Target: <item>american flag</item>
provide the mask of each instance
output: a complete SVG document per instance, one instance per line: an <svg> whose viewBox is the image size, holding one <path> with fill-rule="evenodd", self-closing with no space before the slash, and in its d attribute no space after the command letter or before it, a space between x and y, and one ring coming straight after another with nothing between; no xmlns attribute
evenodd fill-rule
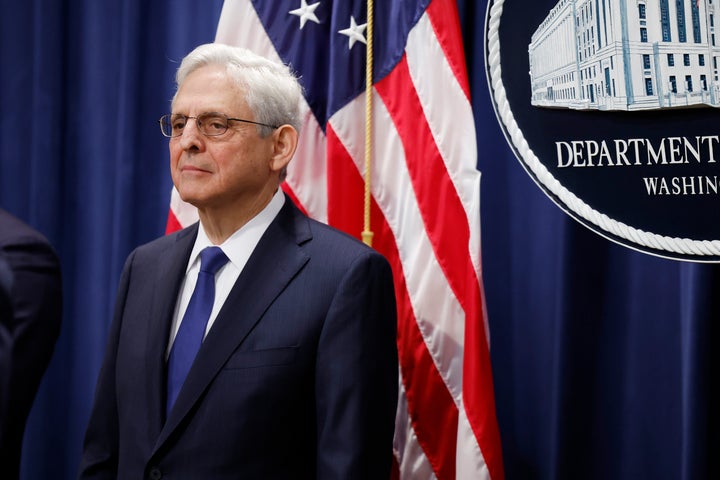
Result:
<svg viewBox="0 0 720 480"><path fill-rule="evenodd" d="M480 263L479 173L476 168L477 148L456 0L381 0L374 3L371 163L371 228L374 233L373 247L385 255L393 267L398 303L398 344L401 374L394 446L397 479L500 479L504 477L499 433L496 418ZM363 230L364 206L367 16L365 0L225 0L215 41L243 47L291 65L306 90L300 143L283 188L303 210L311 216L359 237ZM172 231L197 220L196 212L173 193L167 231Z"/></svg>

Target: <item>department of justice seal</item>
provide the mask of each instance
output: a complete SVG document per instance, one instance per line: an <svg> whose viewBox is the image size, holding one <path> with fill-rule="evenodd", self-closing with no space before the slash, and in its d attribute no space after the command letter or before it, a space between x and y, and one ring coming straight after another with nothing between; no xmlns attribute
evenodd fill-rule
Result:
<svg viewBox="0 0 720 480"><path fill-rule="evenodd" d="M505 137L526 171L555 203L582 224L608 239L643 252L668 258L701 262L720 262L720 24L720 0L563 0L527 2L516 0L489 0L486 22L486 69L494 106Z"/></svg>

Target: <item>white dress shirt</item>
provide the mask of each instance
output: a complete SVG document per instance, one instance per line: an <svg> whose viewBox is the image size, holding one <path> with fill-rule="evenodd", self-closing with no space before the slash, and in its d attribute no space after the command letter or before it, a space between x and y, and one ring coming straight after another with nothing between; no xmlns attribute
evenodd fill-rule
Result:
<svg viewBox="0 0 720 480"><path fill-rule="evenodd" d="M213 308L205 330L205 336L212 326L221 308L235 283L263 234L284 205L285 199L283 191L279 189L266 207L219 246L225 254L229 260L217 273L215 279L216 288ZM168 356L183 317L188 305L196 284L200 266L199 255L204 248L213 245L207 236L202 224L200 222L196 240L189 259L184 280L179 293L172 322L166 356Z"/></svg>

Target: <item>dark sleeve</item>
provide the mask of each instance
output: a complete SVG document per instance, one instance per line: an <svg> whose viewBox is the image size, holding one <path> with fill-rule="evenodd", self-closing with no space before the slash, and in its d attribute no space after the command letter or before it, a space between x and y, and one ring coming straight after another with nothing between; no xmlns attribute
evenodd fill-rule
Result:
<svg viewBox="0 0 720 480"><path fill-rule="evenodd" d="M372 252L362 256L355 261L338 286L319 341L316 370L317 424L317 478L322 480L385 479L390 478L393 433L398 391L398 367L396 337L396 309L392 275L387 261L379 254Z"/></svg>
<svg viewBox="0 0 720 480"><path fill-rule="evenodd" d="M12 314L12 307L9 295L13 280L13 275L9 265L6 260L4 254L0 250L0 328L6 328L10 322L10 317Z"/></svg>
<svg viewBox="0 0 720 480"><path fill-rule="evenodd" d="M79 479L117 479L118 464L119 431L115 376L116 372L116 359L121 321L128 290L132 261L134 257L134 251L127 260L122 273L118 290L113 318L103 361L96 386L93 404L87 429L85 435L79 475Z"/></svg>
<svg viewBox="0 0 720 480"><path fill-rule="evenodd" d="M12 305L10 299L10 289L13 277L10 268L1 251L0 252L0 448L7 448L6 434L3 427L8 423L8 408L10 397L10 369L11 365L10 356L12 349L12 338L10 328L13 312Z"/></svg>
<svg viewBox="0 0 720 480"><path fill-rule="evenodd" d="M34 233L15 237L0 246L2 261L2 293L0 299L0 398L0 465L17 465L26 420L44 373L49 363L59 334L62 315L62 292L60 266L56 253L44 237Z"/></svg>

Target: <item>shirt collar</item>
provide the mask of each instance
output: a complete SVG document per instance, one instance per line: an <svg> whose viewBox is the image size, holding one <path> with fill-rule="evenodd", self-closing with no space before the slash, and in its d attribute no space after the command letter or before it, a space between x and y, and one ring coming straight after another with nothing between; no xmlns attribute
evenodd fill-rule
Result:
<svg viewBox="0 0 720 480"><path fill-rule="evenodd" d="M282 208L285 202L284 192L279 188L265 208L228 238L219 246L234 265L244 265L247 256L245 253L248 249L253 250L266 230ZM191 253L186 271L190 270L198 259L201 251L205 248L213 245L207 235L201 221L199 224L197 237Z"/></svg>

